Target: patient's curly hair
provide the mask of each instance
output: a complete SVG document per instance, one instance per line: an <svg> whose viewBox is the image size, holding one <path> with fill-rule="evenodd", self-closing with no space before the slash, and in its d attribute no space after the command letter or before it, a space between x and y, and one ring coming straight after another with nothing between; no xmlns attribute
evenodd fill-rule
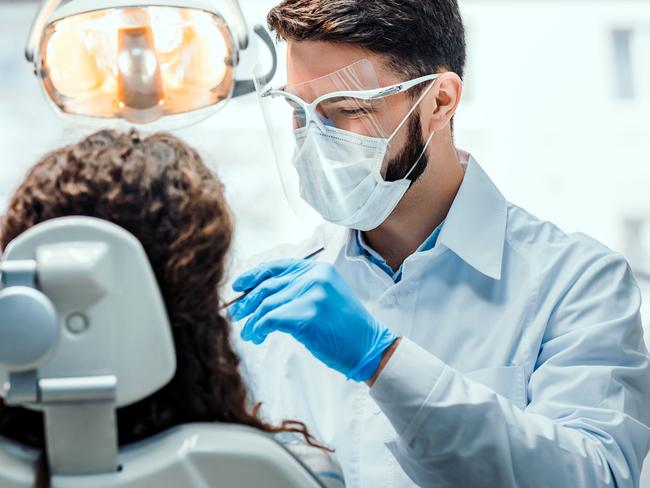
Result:
<svg viewBox="0 0 650 488"><path fill-rule="evenodd" d="M136 131L124 133L104 129L75 144L50 152L34 166L14 195L0 225L0 245L4 250L8 243L34 225L57 217L77 215L94 217L113 222L130 232L142 243L157 278L171 323L177 358L177 371L168 385L140 402L120 409L117 413L120 445L137 441L183 423L217 421L249 425L268 432L291 431L303 434L309 443L313 442L303 423L288 421L278 427L265 424L257 415L258 407L250 408L246 389L239 372L239 360L230 342L231 325L219 311L221 304L219 290L232 237L232 223L221 182L204 164L197 152L172 135L160 132L142 139ZM41 414L20 408L6 407L0 399L0 435L43 449L44 437Z"/></svg>

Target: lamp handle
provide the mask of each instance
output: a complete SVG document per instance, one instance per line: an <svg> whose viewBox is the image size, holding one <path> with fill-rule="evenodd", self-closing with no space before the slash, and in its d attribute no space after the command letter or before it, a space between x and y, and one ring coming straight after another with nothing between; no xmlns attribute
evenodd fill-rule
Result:
<svg viewBox="0 0 650 488"><path fill-rule="evenodd" d="M255 33L260 37L269 51L272 57L272 65L269 71L265 76L265 80L268 81L273 78L277 70L277 53L273 42L268 32L263 26L258 24L254 29ZM234 98L255 92L255 82L251 78L246 80L237 80L234 89L232 97Z"/></svg>

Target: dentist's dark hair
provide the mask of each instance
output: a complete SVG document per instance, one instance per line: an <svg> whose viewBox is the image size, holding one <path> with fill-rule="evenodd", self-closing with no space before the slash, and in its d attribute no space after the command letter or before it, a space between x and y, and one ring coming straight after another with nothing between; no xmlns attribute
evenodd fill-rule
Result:
<svg viewBox="0 0 650 488"><path fill-rule="evenodd" d="M171 382L147 398L117 411L119 445L144 439L176 425L193 422L223 422L243 424L269 432L287 431L302 434L309 444L315 445L304 424L292 420L274 427L258 417L259 405L251 408L246 389L239 372L239 360L231 344L231 324L219 311L222 303L219 291L233 234L231 216L225 200L222 182L204 165L198 153L171 134L159 133L143 138L135 131L124 133L105 130L96 133L78 143L50 152L33 167L14 195L0 224L0 245L3 249L15 238L36 224L59 217L77 215L94 217L113 222L130 232L142 243L156 276L170 318L177 359L177 370ZM44 450L43 414L26 409L6 406L0 398L0 435L20 443ZM47 464L42 457L37 484L48 486Z"/></svg>
<svg viewBox="0 0 650 488"><path fill-rule="evenodd" d="M298 41L319 41L357 45L375 53L387 56L393 69L407 77L414 78L445 70L454 72L463 78L466 59L465 33L457 0L284 0L269 12L267 19L269 26L280 39Z"/></svg>

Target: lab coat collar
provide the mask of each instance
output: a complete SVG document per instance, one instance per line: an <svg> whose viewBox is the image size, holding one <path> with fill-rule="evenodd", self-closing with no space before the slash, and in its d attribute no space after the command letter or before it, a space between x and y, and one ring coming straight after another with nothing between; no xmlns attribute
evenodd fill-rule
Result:
<svg viewBox="0 0 650 488"><path fill-rule="evenodd" d="M505 199L474 158L470 156L463 181L449 212L439 238L438 242L449 249L465 262L483 274L495 280L500 280L507 222L507 203Z"/></svg>
<svg viewBox="0 0 650 488"><path fill-rule="evenodd" d="M507 202L494 184L473 157L469 156L463 181L448 214L437 241L436 249L439 243L450 250L466 263L484 275L500 281L507 219ZM356 243L355 231L346 228L344 242L344 255L348 260L362 260L363 258ZM435 248L422 253L431 256L439 255Z"/></svg>

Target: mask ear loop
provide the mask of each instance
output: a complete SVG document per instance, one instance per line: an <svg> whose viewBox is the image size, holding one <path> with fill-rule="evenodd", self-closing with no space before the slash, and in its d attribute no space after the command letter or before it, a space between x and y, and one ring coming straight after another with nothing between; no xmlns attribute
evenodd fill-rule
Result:
<svg viewBox="0 0 650 488"><path fill-rule="evenodd" d="M411 174L417 166L426 152L435 133L435 131L430 134L430 135L426 143L422 152L416 161L408 172L404 177L403 180L404 180L408 179Z"/></svg>
<svg viewBox="0 0 650 488"><path fill-rule="evenodd" d="M435 83L435 78L429 86L418 99L417 101L402 121L388 139L389 143L392 139L410 118L411 116L425 97L428 94ZM426 152L435 133L435 131L430 134L422 152L415 162L409 170L402 180L408 179L411 174L417 166Z"/></svg>

